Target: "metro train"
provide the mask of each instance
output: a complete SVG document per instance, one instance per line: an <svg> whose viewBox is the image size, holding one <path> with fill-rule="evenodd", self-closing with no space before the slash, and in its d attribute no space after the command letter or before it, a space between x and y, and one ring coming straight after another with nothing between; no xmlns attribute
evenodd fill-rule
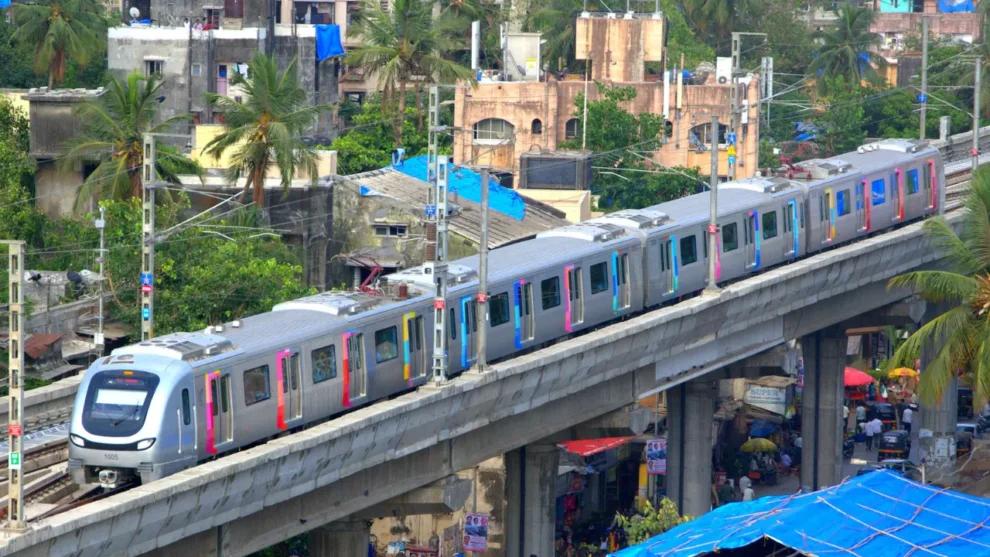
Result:
<svg viewBox="0 0 990 557"><path fill-rule="evenodd" d="M111 487L156 479L422 385L428 380L433 342L434 307L432 278L419 266L379 279L376 292L328 292L276 305L272 311L195 332L175 333L123 347L92 363L81 382L71 419L68 466L75 482ZM475 362L478 326L488 326L488 361L504 359L699 292L707 282L709 192L704 192L640 210L625 210L539 234L534 238L490 251L487 320L478 317L478 257L454 261L448 267L448 361L451 374L461 373ZM717 282L728 282L940 212L944 206L945 180L939 152L921 141L883 140L839 157L802 162L779 176L731 181L718 186Z"/></svg>

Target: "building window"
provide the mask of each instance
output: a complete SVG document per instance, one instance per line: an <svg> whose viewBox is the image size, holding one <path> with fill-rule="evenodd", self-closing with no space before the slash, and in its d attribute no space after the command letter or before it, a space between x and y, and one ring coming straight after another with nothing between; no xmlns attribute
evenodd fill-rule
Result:
<svg viewBox="0 0 990 557"><path fill-rule="evenodd" d="M407 225L375 225L375 235L382 237L407 237Z"/></svg>
<svg viewBox="0 0 990 557"><path fill-rule="evenodd" d="M577 137L579 133L580 129L580 120L576 118L572 118L566 122L565 127L565 139L573 139Z"/></svg>
<svg viewBox="0 0 990 557"><path fill-rule="evenodd" d="M382 363L397 358L398 354L397 335L397 328L394 326L376 331L375 335L376 357L376 363Z"/></svg>
<svg viewBox="0 0 990 557"><path fill-rule="evenodd" d="M509 321L509 311L508 294L504 292L490 298L489 306L490 320L491 327L496 327Z"/></svg>
<svg viewBox="0 0 990 557"><path fill-rule="evenodd" d="M202 72L202 65L197 63L196 64L192 64L191 69L191 75L194 76L200 76Z"/></svg>
<svg viewBox="0 0 990 557"><path fill-rule="evenodd" d="M590 266L590 270L591 288L592 295L608 290L608 277L607 264L604 262Z"/></svg>
<svg viewBox="0 0 990 557"><path fill-rule="evenodd" d="M729 252L738 248L738 244L737 223L730 223L722 227L722 234L723 252Z"/></svg>
<svg viewBox="0 0 990 557"><path fill-rule="evenodd" d="M244 382L245 405L249 406L270 398L269 369L268 365L264 365L245 371L243 376Z"/></svg>
<svg viewBox="0 0 990 557"><path fill-rule="evenodd" d="M514 126L505 120L496 118L491 118L480 121L474 125L474 139L477 141L501 141L512 136L514 132Z"/></svg>
<svg viewBox="0 0 990 557"><path fill-rule="evenodd" d="M159 60L146 60L145 63L146 77L156 76L160 78L162 75L162 71L163 61Z"/></svg>
<svg viewBox="0 0 990 557"><path fill-rule="evenodd" d="M347 92L344 94L347 102L353 103L360 106L364 103L365 93L361 92Z"/></svg>
<svg viewBox="0 0 990 557"><path fill-rule="evenodd" d="M552 277L541 282L542 306L543 310L547 310L556 307L560 305L560 298L559 277Z"/></svg>
<svg viewBox="0 0 990 557"><path fill-rule="evenodd" d="M534 135L539 135L543 133L543 126L541 120L537 119L533 119L531 126L531 133Z"/></svg>
<svg viewBox="0 0 990 557"><path fill-rule="evenodd" d="M335 346L332 345L312 351L311 355L313 370L313 383L316 384L336 377L337 373L336 369Z"/></svg>
<svg viewBox="0 0 990 557"><path fill-rule="evenodd" d="M698 150L707 151L712 143L712 127L711 123L696 125L689 132L689 143L690 147ZM719 123L718 134L718 142L719 146L726 145L726 137L728 126Z"/></svg>

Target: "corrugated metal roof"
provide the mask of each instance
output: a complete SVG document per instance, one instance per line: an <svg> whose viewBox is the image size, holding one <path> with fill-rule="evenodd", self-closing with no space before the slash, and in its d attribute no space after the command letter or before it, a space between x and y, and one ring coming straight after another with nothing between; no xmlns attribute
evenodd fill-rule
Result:
<svg viewBox="0 0 990 557"><path fill-rule="evenodd" d="M430 187L428 183L397 171L391 168L335 178L335 185L351 183L352 187L363 186L377 193L408 204L411 210L422 215L427 203ZM489 222L489 247L493 248L534 236L540 232L567 225L568 221L553 213L553 209L523 197L526 203L525 216L521 221L495 211L490 211ZM460 211L451 217L449 226L451 231L475 243L480 243L480 228L481 216L480 205L463 197L455 198L451 197L448 202L457 206Z"/></svg>

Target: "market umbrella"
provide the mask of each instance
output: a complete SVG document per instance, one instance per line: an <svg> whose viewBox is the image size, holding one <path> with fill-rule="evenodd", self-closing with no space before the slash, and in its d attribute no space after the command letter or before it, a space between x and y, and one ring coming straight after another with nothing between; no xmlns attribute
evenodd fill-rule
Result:
<svg viewBox="0 0 990 557"><path fill-rule="evenodd" d="M901 367L895 369L888 373L888 377L892 378L899 377L909 377L913 378L918 376L918 373L914 370L905 367Z"/></svg>
<svg viewBox="0 0 990 557"><path fill-rule="evenodd" d="M752 438L743 444L740 448L741 452L772 452L777 450L777 446L770 440L763 438Z"/></svg>
<svg viewBox="0 0 990 557"><path fill-rule="evenodd" d="M874 381L873 377L862 371L851 367L845 367L844 374L844 385L847 387L857 387L872 384Z"/></svg>

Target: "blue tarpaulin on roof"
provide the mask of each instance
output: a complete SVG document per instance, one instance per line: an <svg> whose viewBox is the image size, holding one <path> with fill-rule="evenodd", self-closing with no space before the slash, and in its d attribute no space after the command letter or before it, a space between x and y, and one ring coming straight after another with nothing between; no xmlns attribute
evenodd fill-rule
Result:
<svg viewBox="0 0 990 557"><path fill-rule="evenodd" d="M502 187L496 181L489 179L489 203L490 209L522 221L525 216L525 203L521 196L510 189ZM451 193L456 192L459 196L480 204L481 184L481 174L462 167L456 167L448 176L448 188ZM395 170L423 181L428 181L427 168L427 155L422 155L404 161L400 164L393 166Z"/></svg>
<svg viewBox="0 0 990 557"><path fill-rule="evenodd" d="M345 54L344 49L342 45L339 26L335 24L321 24L315 26L316 36L316 48L318 61L322 62L324 60L331 57L341 56Z"/></svg>
<svg viewBox="0 0 990 557"><path fill-rule="evenodd" d="M759 543L766 537L803 554L812 556L839 555L850 557L918 557L983 555L990 553L990 500L914 482L894 472L882 470L860 476L834 487L810 493L787 496L766 497L750 502L728 504L647 541L614 553L613 557L695 557Z"/></svg>
<svg viewBox="0 0 990 557"><path fill-rule="evenodd" d="M974 12L975 10L974 2L971 0L938 0L938 12L943 13Z"/></svg>
<svg viewBox="0 0 990 557"><path fill-rule="evenodd" d="M11 5L11 1L9 0L0 0L0 9L9 7Z"/></svg>

